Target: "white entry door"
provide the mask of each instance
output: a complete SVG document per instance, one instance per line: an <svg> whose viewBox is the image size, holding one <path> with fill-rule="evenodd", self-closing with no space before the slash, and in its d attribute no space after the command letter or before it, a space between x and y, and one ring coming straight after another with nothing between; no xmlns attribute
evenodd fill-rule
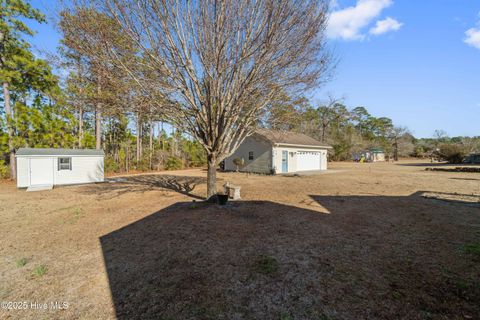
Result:
<svg viewBox="0 0 480 320"><path fill-rule="evenodd" d="M53 185L54 181L54 167L53 158L30 158L30 186L43 185Z"/></svg>
<svg viewBox="0 0 480 320"><path fill-rule="evenodd" d="M321 168L321 152L319 151L297 151L296 156L297 154L297 171L316 170L320 170Z"/></svg>

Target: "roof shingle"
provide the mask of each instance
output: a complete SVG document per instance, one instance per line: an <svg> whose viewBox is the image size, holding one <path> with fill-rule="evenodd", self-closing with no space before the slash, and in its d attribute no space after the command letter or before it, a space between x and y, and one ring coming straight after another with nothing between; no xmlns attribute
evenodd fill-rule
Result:
<svg viewBox="0 0 480 320"><path fill-rule="evenodd" d="M74 155L83 156L104 156L104 150L88 149L72 149L50 148L19 148L15 155L20 156L50 156L48 155L55 156L76 156Z"/></svg>
<svg viewBox="0 0 480 320"><path fill-rule="evenodd" d="M266 129L257 129L254 134L256 134L262 137L273 144L284 144L304 146L314 146L328 148L332 147L315 139L304 134L287 131L283 131Z"/></svg>

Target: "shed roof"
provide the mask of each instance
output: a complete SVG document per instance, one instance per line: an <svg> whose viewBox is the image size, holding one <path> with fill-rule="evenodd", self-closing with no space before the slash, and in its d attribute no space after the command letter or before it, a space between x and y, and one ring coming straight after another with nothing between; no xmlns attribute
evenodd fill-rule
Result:
<svg viewBox="0 0 480 320"><path fill-rule="evenodd" d="M330 148L332 147L315 139L304 134L287 131L283 131L266 129L256 129L255 133L273 144L284 144L288 145L309 146L313 146L326 148Z"/></svg>
<svg viewBox="0 0 480 320"><path fill-rule="evenodd" d="M104 150L88 149L73 149L51 148L19 148L15 155L20 156L104 156Z"/></svg>
<svg viewBox="0 0 480 320"><path fill-rule="evenodd" d="M375 147L371 148L368 150L374 153L384 153L384 150L382 148L378 147Z"/></svg>

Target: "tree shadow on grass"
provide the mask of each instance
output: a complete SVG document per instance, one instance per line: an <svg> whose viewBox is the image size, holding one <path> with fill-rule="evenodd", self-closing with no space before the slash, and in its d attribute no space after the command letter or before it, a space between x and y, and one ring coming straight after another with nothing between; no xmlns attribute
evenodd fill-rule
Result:
<svg viewBox="0 0 480 320"><path fill-rule="evenodd" d="M395 165L403 166L422 167L472 167L476 167L480 166L480 165L476 164L465 163L453 164L445 162L440 163L436 162L433 163L425 161L427 162L419 163L395 163Z"/></svg>
<svg viewBox="0 0 480 320"><path fill-rule="evenodd" d="M89 186L83 189L83 192L93 194L97 194L109 198L117 197L127 193L142 193L155 190L174 191L196 199L205 199L202 197L193 193L193 192L197 186L206 183L206 178L200 177L181 176L158 174L147 174L143 175L139 175L107 178L104 183L95 185L94 187Z"/></svg>
<svg viewBox="0 0 480 320"><path fill-rule="evenodd" d="M450 179L454 180L458 180L473 181L480 181L480 178L464 178L452 177Z"/></svg>
<svg viewBox="0 0 480 320"><path fill-rule="evenodd" d="M480 269L480 265L470 263L457 248L461 245L475 240L474 228L480 223L480 210L459 206L453 207L414 195L404 197L366 196L310 196L331 214L266 201L240 201L225 207L204 203L177 203L100 238L117 319L278 319L284 316L296 319L390 319L394 318L421 319L426 313L433 318L457 319L480 313L480 283L474 280Z"/></svg>

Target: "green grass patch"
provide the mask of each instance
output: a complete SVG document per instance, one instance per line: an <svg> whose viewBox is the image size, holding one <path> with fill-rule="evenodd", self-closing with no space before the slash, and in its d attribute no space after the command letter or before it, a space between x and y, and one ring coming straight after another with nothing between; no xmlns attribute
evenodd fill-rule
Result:
<svg viewBox="0 0 480 320"><path fill-rule="evenodd" d="M402 294L398 291L393 291L392 293L392 297L397 300L401 299L402 298Z"/></svg>
<svg viewBox="0 0 480 320"><path fill-rule="evenodd" d="M83 211L81 208L77 207L75 207L73 211L73 216L78 218L82 215Z"/></svg>
<svg viewBox="0 0 480 320"><path fill-rule="evenodd" d="M282 312L280 316L280 320L293 320L293 319L292 315L288 312Z"/></svg>
<svg viewBox="0 0 480 320"><path fill-rule="evenodd" d="M32 273L32 275L37 277L41 277L45 275L47 271L47 267L44 265L40 265L36 267L35 267Z"/></svg>
<svg viewBox="0 0 480 320"><path fill-rule="evenodd" d="M471 243L473 244L468 244L462 247L462 251L466 254L472 257L476 260L480 260L480 243Z"/></svg>
<svg viewBox="0 0 480 320"><path fill-rule="evenodd" d="M464 291L469 289L471 285L470 283L464 280L460 280L458 281L457 281L455 285L458 290Z"/></svg>
<svg viewBox="0 0 480 320"><path fill-rule="evenodd" d="M69 209L73 208L70 212L68 216L64 217L61 222L64 224L68 223L73 224L77 223L84 215L83 209L79 207L72 207Z"/></svg>
<svg viewBox="0 0 480 320"><path fill-rule="evenodd" d="M16 266L20 268L21 267L25 266L27 264L27 260L26 258L22 258L17 260L16 261Z"/></svg>
<svg viewBox="0 0 480 320"><path fill-rule="evenodd" d="M255 262L254 266L254 270L259 273L263 274L268 275L275 273L278 271L279 265L276 259L272 257L268 256L259 256Z"/></svg>

